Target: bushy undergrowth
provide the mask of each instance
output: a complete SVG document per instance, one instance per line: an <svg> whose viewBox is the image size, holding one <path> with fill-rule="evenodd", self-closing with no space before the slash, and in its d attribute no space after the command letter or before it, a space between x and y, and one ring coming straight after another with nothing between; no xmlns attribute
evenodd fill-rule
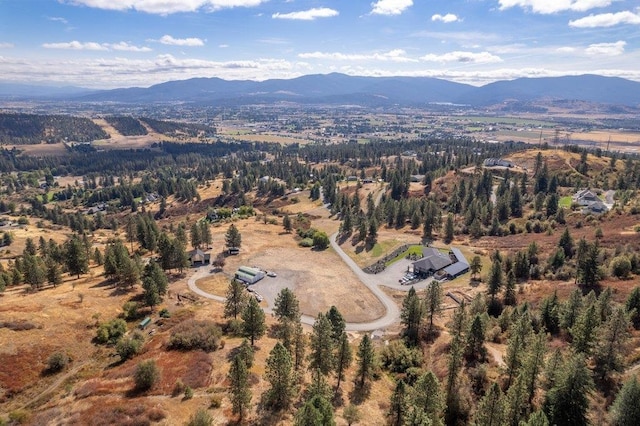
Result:
<svg viewBox="0 0 640 426"><path fill-rule="evenodd" d="M206 351L213 351L220 348L222 332L220 328L212 321L204 320L205 321L189 320L176 326L173 331L169 343L169 348L177 350L193 350L200 349Z"/></svg>

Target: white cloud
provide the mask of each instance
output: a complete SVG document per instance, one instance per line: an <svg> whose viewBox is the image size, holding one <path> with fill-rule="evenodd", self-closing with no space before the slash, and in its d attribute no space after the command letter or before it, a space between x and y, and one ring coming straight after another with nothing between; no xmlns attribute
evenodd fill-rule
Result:
<svg viewBox="0 0 640 426"><path fill-rule="evenodd" d="M440 21L444 23L450 23L455 22L461 20L454 14L448 13L444 15L438 14L434 14L431 18L432 21Z"/></svg>
<svg viewBox="0 0 640 426"><path fill-rule="evenodd" d="M301 11L282 14L280 13L274 13L271 18L275 19L304 20L314 20L318 18L325 18L337 16L339 12L333 9L327 8L314 8L305 11Z"/></svg>
<svg viewBox="0 0 640 426"><path fill-rule="evenodd" d="M478 53L458 51L450 52L439 55L435 54L428 54L420 58L423 61L448 63L449 62L474 63L491 63L502 62L501 58L488 52L482 52Z"/></svg>
<svg viewBox="0 0 640 426"><path fill-rule="evenodd" d="M112 43L81 42L78 41L70 41L72 42L50 43L44 43L42 47L50 49L82 50L97 51L107 51L112 50L119 51L142 52L148 52L153 50L147 47L140 47L132 45L126 42Z"/></svg>
<svg viewBox="0 0 640 426"><path fill-rule="evenodd" d="M126 42L118 42L120 43L107 44L103 44L113 50L119 51L142 52L148 52L152 51L152 49L146 46L140 47L132 45Z"/></svg>
<svg viewBox="0 0 640 426"><path fill-rule="evenodd" d="M4 49L13 48L14 46L14 44L6 42L0 42L0 48Z"/></svg>
<svg viewBox="0 0 640 426"><path fill-rule="evenodd" d="M573 11L584 12L595 8L599 8L608 6L615 0L499 0L500 8L502 10L514 7L520 7L524 9L530 10L535 13L546 14L551 14L563 11L569 10Z"/></svg>
<svg viewBox="0 0 640 426"><path fill-rule="evenodd" d="M206 11L216 11L227 8L244 7L254 7L263 3L268 0L65 0L69 4L85 6L102 9L123 11L130 10L135 10L152 14L156 14L165 15L182 12L195 12L202 9Z"/></svg>
<svg viewBox="0 0 640 426"><path fill-rule="evenodd" d="M80 42L75 40L70 42L50 43L45 43L41 46L48 49L56 49L79 50L102 51L108 51L110 49L105 45L93 42Z"/></svg>
<svg viewBox="0 0 640 426"><path fill-rule="evenodd" d="M563 46L565 47L560 47L556 49L556 52L559 53L572 53L576 52L577 49L573 47L567 46Z"/></svg>
<svg viewBox="0 0 640 426"><path fill-rule="evenodd" d="M199 38L189 38L179 39L175 38L170 35L165 35L157 41L162 44L168 45L179 46L184 46L195 47L204 45L204 41Z"/></svg>
<svg viewBox="0 0 640 426"><path fill-rule="evenodd" d="M387 61L403 63L414 62L418 62L417 60L406 56L406 52L401 49L395 49L387 52L367 54L348 54L337 52L318 52L320 51L299 54L298 57L305 59L325 59L339 61Z"/></svg>
<svg viewBox="0 0 640 426"><path fill-rule="evenodd" d="M407 9L413 5L413 0L379 0L371 4L372 8L371 14L386 15L398 15L403 13Z"/></svg>
<svg viewBox="0 0 640 426"><path fill-rule="evenodd" d="M623 54L625 49L626 43L625 41L618 41L614 43L602 43L592 44L587 47L585 51L588 55L599 56L617 56Z"/></svg>
<svg viewBox="0 0 640 426"><path fill-rule="evenodd" d="M59 17L48 17L47 19L51 21L58 22L59 22L66 25L68 22L65 18Z"/></svg>
<svg viewBox="0 0 640 426"><path fill-rule="evenodd" d="M586 17L570 21L569 26L577 28L586 28L609 27L621 24L631 24L640 25L640 13L637 14L629 11L621 11L623 12L611 13L607 13L594 15L592 14Z"/></svg>
<svg viewBox="0 0 640 426"><path fill-rule="evenodd" d="M220 48L227 48L230 46L227 44L221 44L217 46Z"/></svg>

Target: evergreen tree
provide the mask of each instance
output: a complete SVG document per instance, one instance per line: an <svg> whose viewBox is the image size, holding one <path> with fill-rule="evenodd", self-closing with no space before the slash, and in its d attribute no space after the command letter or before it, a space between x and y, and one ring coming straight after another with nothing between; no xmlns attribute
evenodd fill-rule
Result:
<svg viewBox="0 0 640 426"><path fill-rule="evenodd" d="M636 376L635 376L625 382L622 388L619 392L611 408L611 421L612 425L617 426L637 425L640 424L640 404L637 403L640 401L640 384Z"/></svg>
<svg viewBox="0 0 640 426"><path fill-rule="evenodd" d="M245 310L249 298L244 284L238 280L232 279L229 284L226 294L224 312L225 318L231 318L235 319Z"/></svg>
<svg viewBox="0 0 640 426"><path fill-rule="evenodd" d="M284 214L286 215L283 218L283 227L286 233L291 233L292 229L292 223L290 218L288 214Z"/></svg>
<svg viewBox="0 0 640 426"><path fill-rule="evenodd" d="M346 322L343 317L339 310L333 305L332 305L326 315L332 325L332 337L337 344L339 342L345 330L346 326Z"/></svg>
<svg viewBox="0 0 640 426"><path fill-rule="evenodd" d="M552 295L544 299L542 302L540 310L540 318L542 324L548 332L554 335L559 332L560 318L560 306L558 300L557 293L555 290Z"/></svg>
<svg viewBox="0 0 640 426"><path fill-rule="evenodd" d="M558 243L558 246L563 249L565 258L569 259L573 257L574 251L574 244L573 239L570 234L568 226L563 232Z"/></svg>
<svg viewBox="0 0 640 426"><path fill-rule="evenodd" d="M278 294L275 300L274 313L277 319L281 321L284 319L295 321L299 320L300 316L299 303L294 293L289 288L285 287Z"/></svg>
<svg viewBox="0 0 640 426"><path fill-rule="evenodd" d="M242 312L241 317L243 321L243 331L245 336L249 338L252 346L254 346L255 340L258 339L264 335L266 329L264 312L255 298L251 297L248 303Z"/></svg>
<svg viewBox="0 0 640 426"><path fill-rule="evenodd" d="M304 365L306 346L307 339L303 331L300 321L299 320L296 324L294 335L293 347L294 367L297 372Z"/></svg>
<svg viewBox="0 0 640 426"><path fill-rule="evenodd" d="M232 405L232 413L238 415L241 423L249 408L252 396L249 385L247 366L243 357L237 354L232 360L228 375L230 383L230 397Z"/></svg>
<svg viewBox="0 0 640 426"><path fill-rule="evenodd" d="M596 335L596 329L599 324L598 318L595 305L592 305L585 309L578 318L575 324L571 329L572 340L571 344L574 350L578 353L582 353L586 355L590 355Z"/></svg>
<svg viewBox="0 0 640 426"><path fill-rule="evenodd" d="M625 307L629 315L635 329L640 329L640 287L635 286L632 291L626 300Z"/></svg>
<svg viewBox="0 0 640 426"><path fill-rule="evenodd" d="M531 326L530 319L527 314L523 314L517 321L508 340L507 350L505 359L507 378L506 388L508 389L511 385L513 380L517 375L521 366L523 356L526 343L532 331Z"/></svg>
<svg viewBox="0 0 640 426"><path fill-rule="evenodd" d="M515 306L517 303L517 299L515 287L516 285L516 280L515 275L513 269L510 269L507 275L504 298L504 304L507 306Z"/></svg>
<svg viewBox="0 0 640 426"><path fill-rule="evenodd" d="M414 386L411 400L413 405L426 413L433 426L438 426L442 425L441 414L444 407L444 403L439 381L432 371L428 371L419 377Z"/></svg>
<svg viewBox="0 0 640 426"><path fill-rule="evenodd" d="M337 381L336 388L336 392L340 387L341 381L344 380L345 372L348 369L352 362L352 353L347 334L343 332L338 340L336 356L336 363L335 368Z"/></svg>
<svg viewBox="0 0 640 426"><path fill-rule="evenodd" d="M451 336L448 365L446 391L446 401L445 424L454 424L460 416L461 412L459 389L459 374L462 367L463 355L464 348L463 344L464 340L464 332L466 325L466 307L464 302L455 310L449 332Z"/></svg>
<svg viewBox="0 0 640 426"><path fill-rule="evenodd" d="M444 235L444 239L445 244L448 244L452 242L454 238L454 218L452 213L448 213L446 221L445 224Z"/></svg>
<svg viewBox="0 0 640 426"><path fill-rule="evenodd" d="M472 321L467 334L464 352L465 357L470 361L478 361L482 362L486 357L486 347L484 346L485 334L485 329L484 324L479 314L477 314Z"/></svg>
<svg viewBox="0 0 640 426"><path fill-rule="evenodd" d="M488 287L487 292L491 297L493 301L499 292L501 288L503 283L503 279L502 264L498 259L495 259L492 264L488 279L487 285Z"/></svg>
<svg viewBox="0 0 640 426"><path fill-rule="evenodd" d="M89 266L87 253L80 239L76 233L70 239L66 241L64 246L65 258L67 269L71 275L77 275L77 278L80 278L80 275L85 274L89 272Z"/></svg>
<svg viewBox="0 0 640 426"><path fill-rule="evenodd" d="M241 248L241 235L240 233L234 224L231 224L227 231L225 235L225 243L228 248Z"/></svg>
<svg viewBox="0 0 640 426"><path fill-rule="evenodd" d="M404 380L399 380L390 400L390 406L388 416L390 420L390 424L394 426L403 426L404 424L408 409L408 390Z"/></svg>
<svg viewBox="0 0 640 426"><path fill-rule="evenodd" d="M317 395L305 402L298 410L295 416L294 423L295 426L335 426L333 408L327 399L321 396Z"/></svg>
<svg viewBox="0 0 640 426"><path fill-rule="evenodd" d="M266 405L276 410L282 410L288 408L291 403L294 391L294 376L291 356L284 346L278 342L271 351L266 361L265 376L266 381L270 383L270 388L266 391L265 396Z"/></svg>
<svg viewBox="0 0 640 426"><path fill-rule="evenodd" d="M309 364L310 368L319 370L322 374L327 375L331 373L335 367L335 355L334 351L335 343L332 337L332 325L328 318L323 313L319 313L314 323L310 341L310 345Z"/></svg>
<svg viewBox="0 0 640 426"><path fill-rule="evenodd" d="M194 222L191 226L190 230L190 234L191 244L194 249L199 249L202 245L203 241L201 233L201 229L197 222Z"/></svg>
<svg viewBox="0 0 640 426"><path fill-rule="evenodd" d="M521 422L520 426L550 426L548 419L543 410L538 410L531 414L530 418L525 422Z"/></svg>
<svg viewBox="0 0 640 426"><path fill-rule="evenodd" d="M344 408L343 413L343 417L349 426L360 421L361 417L360 413L356 405L351 404Z"/></svg>
<svg viewBox="0 0 640 426"><path fill-rule="evenodd" d="M432 337L433 331L433 322L435 317L439 316L442 308L443 298L443 293L441 284L438 281L434 280L427 287L423 307L429 321L428 335Z"/></svg>
<svg viewBox="0 0 640 426"><path fill-rule="evenodd" d="M504 400L502 392L497 384L493 383L489 390L479 403L477 411L475 415L475 419L474 423L479 426L500 426L503 424L504 414Z"/></svg>
<svg viewBox="0 0 640 426"><path fill-rule="evenodd" d="M543 407L550 424L561 426L576 426L589 424L587 415L589 406L589 395L593 388L593 383L590 372L587 367L584 358L580 354L576 354L569 359L562 368L558 371L555 385L547 392Z"/></svg>
<svg viewBox="0 0 640 426"><path fill-rule="evenodd" d="M527 346L528 348L527 352L524 357L520 374L526 391L528 405L531 406L537 387L539 374L544 367L545 362L544 358L546 353L546 336L542 331L534 335L531 335L530 340Z"/></svg>
<svg viewBox="0 0 640 426"><path fill-rule="evenodd" d="M600 279L599 262L600 248L597 240L593 243L585 243L586 246L579 245L577 267L577 283L589 289L593 289L598 287ZM585 240L582 238L581 243Z"/></svg>
<svg viewBox="0 0 640 426"><path fill-rule="evenodd" d="M240 357L248 369L252 367L255 355L254 349L249 343L247 339L243 339L241 344L237 350L236 356Z"/></svg>
<svg viewBox="0 0 640 426"><path fill-rule="evenodd" d="M45 258L45 267L46 271L45 271L47 282L55 287L56 286L62 283L62 275L61 271L60 266L57 262L50 257Z"/></svg>
<svg viewBox="0 0 640 426"><path fill-rule="evenodd" d="M477 275L481 272L482 268L482 264L480 256L475 255L472 259L470 266L470 270L472 278L477 278Z"/></svg>
<svg viewBox="0 0 640 426"><path fill-rule="evenodd" d="M582 294L581 290L576 288L570 295L563 307L561 317L561 327L569 331L575 324L582 308Z"/></svg>
<svg viewBox="0 0 640 426"><path fill-rule="evenodd" d="M413 287L412 286L404 299L401 312L401 320L405 328L404 332L408 342L412 346L417 345L419 340L419 332L422 319L424 313L422 304Z"/></svg>
<svg viewBox="0 0 640 426"><path fill-rule="evenodd" d="M358 361L358 367L356 375L358 387L362 389L365 385L367 380L371 378L373 375L375 363L375 355L370 337L366 333L360 342L357 355Z"/></svg>
<svg viewBox="0 0 640 426"><path fill-rule="evenodd" d="M594 360L595 366L594 370L598 375L599 378L602 382L612 372L621 372L624 367L625 346L629 336L630 321L628 315L623 307L619 307L609 318L603 325L599 331L598 341L594 351Z"/></svg>

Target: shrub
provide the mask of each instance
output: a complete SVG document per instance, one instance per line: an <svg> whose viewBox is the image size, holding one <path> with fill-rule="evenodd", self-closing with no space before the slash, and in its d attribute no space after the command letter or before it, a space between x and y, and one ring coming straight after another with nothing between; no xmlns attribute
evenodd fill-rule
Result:
<svg viewBox="0 0 640 426"><path fill-rule="evenodd" d="M177 396L180 394L184 393L186 387L182 380L179 378L175 381L174 387L172 393L173 396Z"/></svg>
<svg viewBox="0 0 640 426"><path fill-rule="evenodd" d="M313 239L309 238L305 238L299 242L298 245L301 247L310 248L308 247L313 247Z"/></svg>
<svg viewBox="0 0 640 426"><path fill-rule="evenodd" d="M123 306L123 311L124 319L128 321L131 320L137 319L139 314L138 313L138 304L135 302L126 302Z"/></svg>
<svg viewBox="0 0 640 426"><path fill-rule="evenodd" d="M210 408L215 408L213 409L220 408L222 403L222 399L220 396L216 395L214 396L212 396L211 399Z"/></svg>
<svg viewBox="0 0 640 426"><path fill-rule="evenodd" d="M192 399L194 394L193 391L193 390L190 386L186 386L186 387L184 390L184 399L187 400Z"/></svg>
<svg viewBox="0 0 640 426"><path fill-rule="evenodd" d="M632 268L631 263L628 257L623 255L624 256L618 256L612 259L610 263L611 274L616 277L621 279L628 278Z"/></svg>
<svg viewBox="0 0 640 426"><path fill-rule="evenodd" d="M213 423L213 419L209 413L205 409L199 408L190 418L186 426L211 426Z"/></svg>
<svg viewBox="0 0 640 426"><path fill-rule="evenodd" d="M108 343L114 344L118 342L122 336L127 332L127 326L125 321L121 319L115 319L106 323L100 324L96 336L96 341L103 344Z"/></svg>
<svg viewBox="0 0 640 426"><path fill-rule="evenodd" d="M167 308L162 308L164 309L160 310L159 315L161 318L170 318L171 316L171 315Z"/></svg>
<svg viewBox="0 0 640 426"><path fill-rule="evenodd" d="M116 346L116 350L122 361L132 358L139 353L141 349L144 342L144 338L141 334L137 333L131 338L123 339L118 342Z"/></svg>
<svg viewBox="0 0 640 426"><path fill-rule="evenodd" d="M17 222L18 222L19 225L27 225L29 224L29 220L26 217L22 216L20 217L19 217Z"/></svg>
<svg viewBox="0 0 640 426"><path fill-rule="evenodd" d="M169 348L180 350L190 350L201 349L205 351L213 351L219 348L220 340L222 333L219 327L212 321L207 320L203 321L192 320L188 320L175 327L169 342Z"/></svg>
<svg viewBox="0 0 640 426"><path fill-rule="evenodd" d="M138 391L146 391L152 388L156 384L160 377L160 372L154 360L141 361L137 366L135 370L134 377L135 386Z"/></svg>
<svg viewBox="0 0 640 426"><path fill-rule="evenodd" d="M67 354L63 352L55 352L51 354L47 361L47 371L51 373L56 373L63 370L67 366L69 362L69 358Z"/></svg>
<svg viewBox="0 0 640 426"><path fill-rule="evenodd" d="M405 373L408 369L421 366L422 362L422 355L418 349L412 348L407 348L403 342L398 340L392 342L387 346L382 349L380 359L382 366L391 372L398 373Z"/></svg>

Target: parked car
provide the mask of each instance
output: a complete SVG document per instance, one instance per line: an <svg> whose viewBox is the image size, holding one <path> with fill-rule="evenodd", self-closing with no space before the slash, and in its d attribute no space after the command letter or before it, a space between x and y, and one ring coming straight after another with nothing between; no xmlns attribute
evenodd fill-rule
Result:
<svg viewBox="0 0 640 426"><path fill-rule="evenodd" d="M270 271L266 273L267 276L272 277L277 277L277 274L274 272Z"/></svg>

